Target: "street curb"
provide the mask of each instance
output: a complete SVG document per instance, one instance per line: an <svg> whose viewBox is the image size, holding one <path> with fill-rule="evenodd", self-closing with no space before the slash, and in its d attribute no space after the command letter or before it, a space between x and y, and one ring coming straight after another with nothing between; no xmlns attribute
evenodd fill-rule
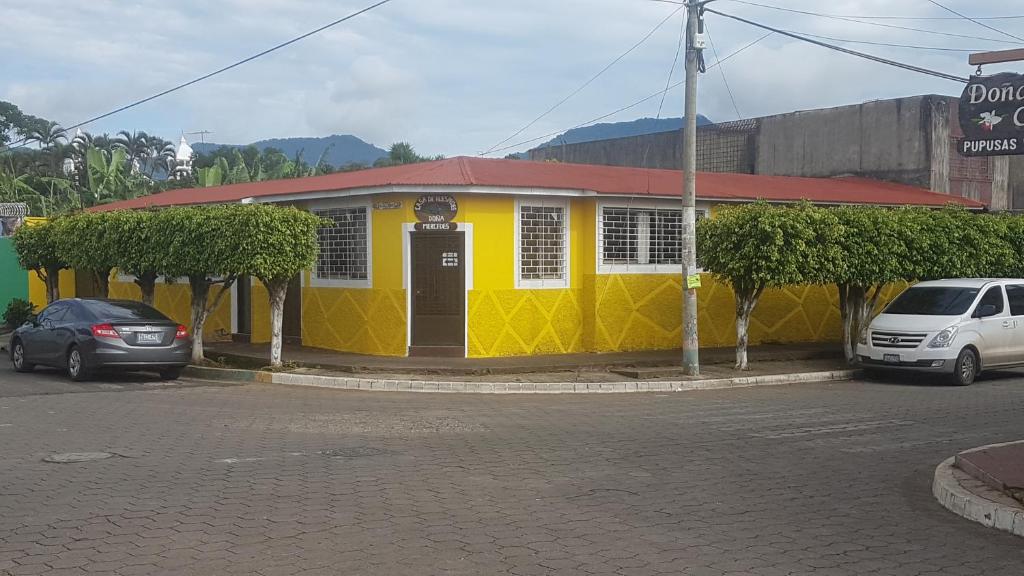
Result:
<svg viewBox="0 0 1024 576"><path fill-rule="evenodd" d="M239 369L231 369L204 367L190 365L185 367L183 374L189 377L206 380L251 383L256 382L269 383L271 374L272 373Z"/></svg>
<svg viewBox="0 0 1024 576"><path fill-rule="evenodd" d="M957 469L954 465L955 457L949 457L936 468L932 488L933 494L940 504L955 514L986 526L1024 537L1024 509L1009 504L1010 499L1001 493L992 489L980 481Z"/></svg>
<svg viewBox="0 0 1024 576"><path fill-rule="evenodd" d="M275 373L244 370L197 367L189 366L185 373L190 376L204 379L255 382L352 390L404 392L512 394L517 393L545 394L661 392L701 390L847 380L852 379L858 373L853 370L843 370L686 381L566 382L532 383L528 382L442 381L367 378L340 376L330 376L296 373Z"/></svg>

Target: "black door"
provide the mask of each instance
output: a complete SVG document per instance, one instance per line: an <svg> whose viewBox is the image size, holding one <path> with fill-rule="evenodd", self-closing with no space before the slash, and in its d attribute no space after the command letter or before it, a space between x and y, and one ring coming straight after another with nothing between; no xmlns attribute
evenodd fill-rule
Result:
<svg viewBox="0 0 1024 576"><path fill-rule="evenodd" d="M412 340L409 355L465 356L465 241L463 232L411 232Z"/></svg>
<svg viewBox="0 0 1024 576"><path fill-rule="evenodd" d="M285 343L298 345L301 344L301 326L302 304L301 277L296 275L289 284L284 305L282 328L283 339Z"/></svg>
<svg viewBox="0 0 1024 576"><path fill-rule="evenodd" d="M241 276L236 282L236 300L233 304L236 306L237 326L237 330L232 336L232 340L238 342L250 342L252 330L251 323L251 289L252 281L249 276Z"/></svg>

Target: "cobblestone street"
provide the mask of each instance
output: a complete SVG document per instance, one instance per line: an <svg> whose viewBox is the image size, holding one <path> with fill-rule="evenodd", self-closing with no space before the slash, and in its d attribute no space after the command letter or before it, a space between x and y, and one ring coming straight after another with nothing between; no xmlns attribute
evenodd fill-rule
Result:
<svg viewBox="0 0 1024 576"><path fill-rule="evenodd" d="M816 384L668 394L516 396L367 393L262 385L222 386L186 381L168 387L140 376L73 385L56 373L18 374L0 369L0 574L315 574L334 575L535 574L850 575L1019 575L1024 564L1024 541L956 517L939 506L930 493L931 474L938 463L962 449L1024 437L1024 379L1006 376L985 379L966 389L907 381ZM71 464L44 463L44 456L71 452L110 452L111 458Z"/></svg>

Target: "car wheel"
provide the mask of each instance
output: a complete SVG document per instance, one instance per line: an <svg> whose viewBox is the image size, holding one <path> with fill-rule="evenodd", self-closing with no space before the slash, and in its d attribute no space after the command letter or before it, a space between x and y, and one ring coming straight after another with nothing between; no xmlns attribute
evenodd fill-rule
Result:
<svg viewBox="0 0 1024 576"><path fill-rule="evenodd" d="M957 385L964 386L972 384L977 376L979 371L979 361L976 352L969 348L964 348L957 357L954 367L953 378L953 383Z"/></svg>
<svg viewBox="0 0 1024 576"><path fill-rule="evenodd" d="M69 351L67 357L67 369L69 377L74 381L85 381L89 379L91 375L85 363L84 357L77 346L73 346Z"/></svg>
<svg viewBox="0 0 1024 576"><path fill-rule="evenodd" d="M159 371L159 375L162 380L176 380L180 377L182 370L179 366L174 368L169 368L163 369Z"/></svg>
<svg viewBox="0 0 1024 576"><path fill-rule="evenodd" d="M35 366L31 363L25 361L25 350L23 344L20 340L16 340L12 348L11 358L14 369L18 372L31 372Z"/></svg>

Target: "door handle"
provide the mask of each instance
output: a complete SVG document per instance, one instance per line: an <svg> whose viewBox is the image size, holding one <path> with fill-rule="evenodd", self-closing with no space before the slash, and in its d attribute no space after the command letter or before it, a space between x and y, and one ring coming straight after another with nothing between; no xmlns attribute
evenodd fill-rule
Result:
<svg viewBox="0 0 1024 576"><path fill-rule="evenodd" d="M1014 328L1016 325L1016 321L1014 320L1004 320L1001 325L1005 328Z"/></svg>

